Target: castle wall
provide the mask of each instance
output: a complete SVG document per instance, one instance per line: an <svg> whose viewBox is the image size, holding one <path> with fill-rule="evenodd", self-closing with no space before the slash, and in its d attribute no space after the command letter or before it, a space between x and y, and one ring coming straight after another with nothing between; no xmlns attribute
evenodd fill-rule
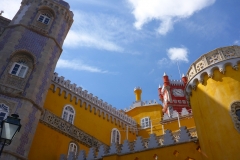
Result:
<svg viewBox="0 0 240 160"><path fill-rule="evenodd" d="M202 83L196 82L196 89L192 91L192 96L190 96L190 99L195 121L197 127L197 131L202 152L203 152L207 155L209 159L240 159L239 149L240 147L240 136L239 132L236 128L235 123L240 123L236 118L234 123L233 119L233 115L237 113L231 111L232 104L236 101L240 101L240 70L234 70L231 65L234 65L231 63L225 63L223 69L225 74L221 73L215 66L211 75L212 78L208 77L206 73L202 76L203 80ZM238 64L235 68L239 68L240 64Z"/></svg>

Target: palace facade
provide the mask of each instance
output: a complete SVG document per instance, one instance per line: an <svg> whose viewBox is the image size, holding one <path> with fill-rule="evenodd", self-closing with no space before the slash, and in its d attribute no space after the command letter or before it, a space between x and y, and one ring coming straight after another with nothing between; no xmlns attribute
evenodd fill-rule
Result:
<svg viewBox="0 0 240 160"><path fill-rule="evenodd" d="M141 95L143 91L139 86L133 89L136 98L129 108L119 110L68 80L54 72L58 60L62 52L62 46L65 38L73 22L73 14L68 3L62 0L22 0L20 8L12 20L7 19L0 15L0 121L16 112L21 119L22 128L16 135L11 145L4 147L1 159L12 160L53 160L57 159L66 160L92 160L96 159L101 160L171 160L175 159L192 160L236 160L240 159L239 149L240 145L240 77L240 46L231 46L219 48L204 54L191 65L186 75L183 75L181 80L170 80L167 74L163 73L163 84L157 88L160 101L162 101L162 105L155 100L143 101Z"/></svg>

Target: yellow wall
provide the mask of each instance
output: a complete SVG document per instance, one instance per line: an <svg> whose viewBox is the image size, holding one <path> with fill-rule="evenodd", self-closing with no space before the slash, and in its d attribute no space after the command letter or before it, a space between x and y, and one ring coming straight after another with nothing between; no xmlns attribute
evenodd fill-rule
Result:
<svg viewBox="0 0 240 160"><path fill-rule="evenodd" d="M157 136L162 135L163 135L163 129L164 127L164 130L168 129L172 131L173 132L179 131L179 129L178 120L176 119L164 123L162 129L162 125L160 122L162 119L162 106L160 105L153 105L149 106L145 106L137 107L131 110L126 113L134 119L135 119L138 124L138 128L141 128L141 124L140 120L145 117L150 117L150 119L152 122L153 127L152 128L152 132L156 134ZM189 129L190 128L195 128L195 123L193 117L189 116L190 117L181 118L180 121L181 126L185 126ZM151 128L147 128L145 129L139 130L138 135L138 136L142 136L144 138L148 138L151 133Z"/></svg>
<svg viewBox="0 0 240 160"><path fill-rule="evenodd" d="M62 116L62 112L65 105L71 105L75 110L75 114L74 125L85 132L94 137L100 141L110 146L111 134L112 128L116 128L120 131L121 137L121 143L126 139L126 129L122 129L117 123L112 122L110 118L108 121L106 116L104 119L102 115L95 114L93 109L90 113L90 109L85 109L85 104L82 106L80 106L80 101L75 105L75 98L70 102L70 96L64 98L65 93L63 92L61 96L59 93L60 89L59 88L53 93L53 84L49 90L45 101L44 108L48 110L54 114L60 117ZM37 156L41 155L41 159L58 159L61 154L67 154L68 150L69 143L73 141L72 139L68 137L49 127L39 123L38 125L29 156L29 160L33 159L35 160ZM136 135L129 131L128 136L129 141L135 140ZM88 153L87 147L83 145L78 143L81 150L86 148L86 153Z"/></svg>
<svg viewBox="0 0 240 160"><path fill-rule="evenodd" d="M139 152L135 152L130 154L119 155L115 155L107 156L103 157L103 160L154 160L153 156L156 154L158 156L158 160L203 160L207 159L202 153L197 151L197 149L198 145L196 143L192 142L186 142L188 143L183 143L175 145L168 146L156 148L157 149L151 149ZM175 157L174 153L176 150L179 154L176 156ZM188 159L191 158L193 159Z"/></svg>
<svg viewBox="0 0 240 160"><path fill-rule="evenodd" d="M68 149L70 141L71 142L78 144L78 149L88 151L88 148L85 146L72 140L68 137L48 127L41 123L39 123L34 137L34 140L31 147L28 159L31 160L55 160L59 159L61 154L65 154L66 156L68 153Z"/></svg>
<svg viewBox="0 0 240 160"><path fill-rule="evenodd" d="M90 110L90 106L88 106L88 109L85 109L86 104L84 102L82 106L80 106L80 100L77 105L76 103L75 105L75 99L74 97L72 101L70 101L70 96L69 94L67 98L64 98L65 93L63 92L60 96L59 93L59 88L57 88L56 92L52 92L52 89L50 89L47 95L47 97L45 101L44 108L48 109L51 112L60 117L62 116L62 112L65 105L71 105L75 110L75 114L74 125L82 130L87 133L104 143L110 145L111 129L116 128L120 131L121 135L121 139L122 143L123 141L126 137L126 131L120 127L115 123L111 121L111 119L107 120L107 117L104 118L102 114L100 117L98 113L94 113L94 109L93 108L91 112ZM135 134L129 132L128 135L129 140L131 140L135 139ZM53 86L50 87L53 88Z"/></svg>
<svg viewBox="0 0 240 160"><path fill-rule="evenodd" d="M141 124L140 120L145 117L149 117L151 121L153 126L152 130L157 136L162 134L162 128L160 124L160 122L162 115L162 106L158 104L159 105L155 105L143 106L137 107L127 112L126 114L130 116L137 122L138 126L139 129L141 128ZM138 136L142 136L144 138L149 138L149 134L151 134L151 128L149 128L145 129L139 130L138 134Z"/></svg>
<svg viewBox="0 0 240 160"><path fill-rule="evenodd" d="M180 126L186 126L189 130L190 128L194 128L196 127L195 125L194 118L190 116L186 116L188 117L180 118ZM174 120L169 121L171 122L167 122L163 124L164 126L164 130L166 130L167 129L173 131L171 132L179 131L179 128L178 119L174 119Z"/></svg>
<svg viewBox="0 0 240 160"><path fill-rule="evenodd" d="M214 70L213 78L208 78L207 75L204 78L204 84L197 84L197 88L195 92L193 89L190 99L198 134L199 139L202 150L210 159L214 159L235 160L240 159L239 149L240 147L240 135L234 127L234 125L230 115L230 107L231 103L235 101L240 100L240 71L233 70L231 66L227 66L225 74L220 73L218 70ZM240 65L237 66L240 68Z"/></svg>

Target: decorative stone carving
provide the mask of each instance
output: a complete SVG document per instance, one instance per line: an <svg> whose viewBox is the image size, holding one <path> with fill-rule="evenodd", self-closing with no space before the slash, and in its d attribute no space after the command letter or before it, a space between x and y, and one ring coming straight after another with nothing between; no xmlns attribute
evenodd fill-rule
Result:
<svg viewBox="0 0 240 160"><path fill-rule="evenodd" d="M159 146L159 144L157 140L157 138L155 134L150 134L149 143L148 144L148 148L154 148Z"/></svg>
<svg viewBox="0 0 240 160"><path fill-rule="evenodd" d="M201 71L205 66L204 61L201 60L201 61L196 64L196 68L197 72Z"/></svg>
<svg viewBox="0 0 240 160"><path fill-rule="evenodd" d="M232 118L234 125L235 129L240 133L240 120L238 116L236 115L236 111L240 109L240 101L235 101L237 102L233 102L230 107L230 114Z"/></svg>
<svg viewBox="0 0 240 160"><path fill-rule="evenodd" d="M185 142L191 140L191 137L189 131L188 132L187 127L183 126L181 127L180 128L180 136L178 137L180 137L178 141L181 142Z"/></svg>
<svg viewBox="0 0 240 160"><path fill-rule="evenodd" d="M53 128L59 132L64 134L87 146L88 147L94 147L98 148L99 146L103 144L103 143L78 128L71 124L59 117L55 115L47 110L45 110L45 112L43 116L41 117L40 122L45 124L52 128Z"/></svg>
<svg viewBox="0 0 240 160"><path fill-rule="evenodd" d="M209 63L209 65L213 64L220 61L221 59L219 54L217 52L216 54L212 54L212 55L207 57L207 59ZM203 69L202 67L201 71Z"/></svg>
<svg viewBox="0 0 240 160"><path fill-rule="evenodd" d="M88 155L86 159L87 160L94 160L95 158L95 150L92 146L92 149L91 147L88 153Z"/></svg>
<svg viewBox="0 0 240 160"><path fill-rule="evenodd" d="M99 151L97 157L99 160L101 158L107 153L104 145L102 145L99 147Z"/></svg>
<svg viewBox="0 0 240 160"><path fill-rule="evenodd" d="M141 136L138 136L136 141L134 145L134 151L140 151L145 149L143 140Z"/></svg>
<svg viewBox="0 0 240 160"><path fill-rule="evenodd" d="M129 145L129 141L128 140L124 140L124 144L123 142L121 153L124 153L122 154L127 153L131 151Z"/></svg>
<svg viewBox="0 0 240 160"><path fill-rule="evenodd" d="M77 160L86 160L86 155L85 150L80 150Z"/></svg>
<svg viewBox="0 0 240 160"><path fill-rule="evenodd" d="M75 155L74 152L70 152L67 158L67 160L74 160L75 159Z"/></svg>
<svg viewBox="0 0 240 160"><path fill-rule="evenodd" d="M174 144L176 142L174 137L173 136L172 132L170 130L166 130L165 132L163 144L166 145Z"/></svg>
<svg viewBox="0 0 240 160"><path fill-rule="evenodd" d="M116 143L114 142L113 142L110 147L109 154L114 154L118 153L118 148Z"/></svg>
<svg viewBox="0 0 240 160"><path fill-rule="evenodd" d="M225 74L225 70L226 66L230 64L233 68L234 70L238 70L238 65L240 61L240 56L239 49L240 51L240 46L230 46L228 47L224 47L216 49L203 55L193 63L189 69L187 74L188 76L188 83L186 87L186 92L191 94L192 90L192 89L196 89L196 81L203 83L203 78L206 73L208 74L208 77L212 78L213 76L214 70L218 69L221 73ZM195 68L197 72L197 74L196 75Z"/></svg>
<svg viewBox="0 0 240 160"><path fill-rule="evenodd" d="M229 48L223 52L224 57L227 59L236 57L236 53L234 49L233 48Z"/></svg>

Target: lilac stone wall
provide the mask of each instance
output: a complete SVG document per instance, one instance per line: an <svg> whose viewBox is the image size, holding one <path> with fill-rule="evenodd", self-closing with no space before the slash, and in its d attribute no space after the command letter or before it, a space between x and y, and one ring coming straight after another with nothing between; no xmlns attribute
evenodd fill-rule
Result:
<svg viewBox="0 0 240 160"><path fill-rule="evenodd" d="M12 34L13 30L14 29L9 29L6 34L3 38L3 41L0 42L0 55L1 57L1 52L4 47L9 41L8 41ZM8 64L6 64L2 66L0 74L0 78L2 77L2 73L3 75L5 68L6 70L7 65ZM7 58L6 60L7 62L9 58ZM9 54L10 56L10 53Z"/></svg>

